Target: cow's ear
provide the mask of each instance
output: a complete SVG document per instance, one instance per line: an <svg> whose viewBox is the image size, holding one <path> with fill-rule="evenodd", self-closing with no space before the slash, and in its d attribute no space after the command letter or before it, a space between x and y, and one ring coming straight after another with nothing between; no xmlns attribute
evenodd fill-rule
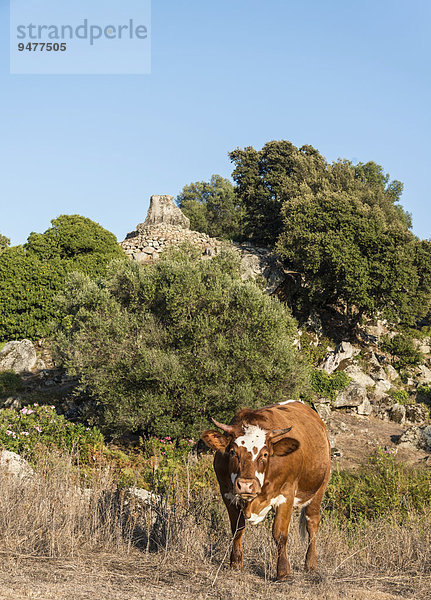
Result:
<svg viewBox="0 0 431 600"><path fill-rule="evenodd" d="M215 430L206 430L201 434L201 438L207 446L214 450L224 452L229 443L231 438Z"/></svg>
<svg viewBox="0 0 431 600"><path fill-rule="evenodd" d="M300 444L298 440L294 439L295 438L286 437L277 442L273 443L272 448L274 455L279 456L284 456L289 454L295 451L299 448Z"/></svg>

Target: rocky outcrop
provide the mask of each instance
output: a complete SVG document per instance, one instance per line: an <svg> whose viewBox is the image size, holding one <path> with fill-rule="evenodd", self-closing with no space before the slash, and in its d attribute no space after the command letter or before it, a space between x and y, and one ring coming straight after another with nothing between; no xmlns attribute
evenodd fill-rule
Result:
<svg viewBox="0 0 431 600"><path fill-rule="evenodd" d="M265 292L272 295L283 283L286 279L286 274L279 257L267 249L255 246L250 243L234 244L235 250L240 254L241 262L241 276L243 281L249 279L258 280L262 280Z"/></svg>
<svg viewBox="0 0 431 600"><path fill-rule="evenodd" d="M323 370L329 374L333 373L339 366L342 361L349 359L358 354L359 354L360 350L354 347L351 343L343 340L340 344L338 344L334 351L328 353L319 368Z"/></svg>
<svg viewBox="0 0 431 600"><path fill-rule="evenodd" d="M0 468L13 477L20 480L24 480L30 478L34 476L34 472L32 468L27 461L17 454L6 450L0 451Z"/></svg>
<svg viewBox="0 0 431 600"><path fill-rule="evenodd" d="M192 231L177 225L163 224L147 227L138 225L136 231L129 233L124 241L119 243L127 255L133 260L140 263L158 259L161 253L173 246L178 246L184 243L189 243L200 250L203 257L210 257L218 254L222 246L221 242L203 233Z"/></svg>
<svg viewBox="0 0 431 600"><path fill-rule="evenodd" d="M199 250L203 258L209 258L218 254L222 247L222 242L203 233L190 230L190 221L175 204L172 196L161 196L155 195L151 197L149 212L144 222L137 225L136 230L128 234L125 240L119 244L128 256L136 262L141 263L157 260L164 251L170 247L188 243ZM287 275L279 258L269 250L265 248L257 247L250 243L232 244L232 248L241 256L241 275L243 280L251 279L261 281L266 292L273 295L286 279Z"/></svg>
<svg viewBox="0 0 431 600"><path fill-rule="evenodd" d="M186 217L178 206L174 202L174 197L170 195L153 195L150 199L150 205L145 222L137 227L138 231L141 227L144 230L163 224L186 229L190 229L190 220Z"/></svg>
<svg viewBox="0 0 431 600"><path fill-rule="evenodd" d="M424 427L413 426L406 430L400 437L398 443L402 447L410 447L414 449L420 449L428 451L431 451L431 425Z"/></svg>
<svg viewBox="0 0 431 600"><path fill-rule="evenodd" d="M18 374L31 371L35 367L37 360L36 351L33 344L30 340L25 339L20 341L11 341L6 344L0 352L0 371L5 371L10 370Z"/></svg>
<svg viewBox="0 0 431 600"><path fill-rule="evenodd" d="M177 246L183 243L189 243L200 250L202 255L208 257L215 255L220 251L222 245L220 241L211 237L206 234L190 230L190 221L175 204L172 196L166 196L152 195L150 202L150 206L145 222L137 225L136 230L128 234L125 240L119 244L132 260L141 263L158 259L161 253L172 246Z"/></svg>
<svg viewBox="0 0 431 600"><path fill-rule="evenodd" d="M367 392L365 387L355 382L351 382L346 388L345 390L338 394L332 406L335 408L353 407L357 407L363 404L367 399Z"/></svg>

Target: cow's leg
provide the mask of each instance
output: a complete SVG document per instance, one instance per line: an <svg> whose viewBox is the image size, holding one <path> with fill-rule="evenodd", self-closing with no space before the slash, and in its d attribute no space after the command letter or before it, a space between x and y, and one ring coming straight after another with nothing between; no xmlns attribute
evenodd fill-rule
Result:
<svg viewBox="0 0 431 600"><path fill-rule="evenodd" d="M243 565L242 538L245 526L245 519L241 510L233 504L226 503L227 510L228 510L233 538L232 543L232 549L230 557L230 566L234 569L241 569Z"/></svg>
<svg viewBox="0 0 431 600"><path fill-rule="evenodd" d="M275 516L273 526L273 535L277 548L277 581L287 581L292 580L291 567L286 548L287 544L289 527L292 513L293 500L291 501L287 500L287 502L278 506Z"/></svg>
<svg viewBox="0 0 431 600"><path fill-rule="evenodd" d="M316 539L320 520L320 504L316 507L311 508L311 503L305 510L306 527L308 535L308 545L305 562L305 571L315 571L317 567Z"/></svg>
<svg viewBox="0 0 431 600"><path fill-rule="evenodd" d="M325 491L329 476L328 472L328 476L318 491L309 505L305 508L301 518L305 518L306 522L305 523L308 535L308 547L305 562L305 571L316 571L317 565L316 541L320 520L320 510L322 498Z"/></svg>

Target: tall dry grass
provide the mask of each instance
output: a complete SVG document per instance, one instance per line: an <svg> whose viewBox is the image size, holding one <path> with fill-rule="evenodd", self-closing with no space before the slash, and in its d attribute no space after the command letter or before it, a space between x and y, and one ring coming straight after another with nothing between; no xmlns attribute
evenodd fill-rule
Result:
<svg viewBox="0 0 431 600"><path fill-rule="evenodd" d="M200 574L200 581L206 591L203 597L239 598L234 594L241 588L240 598L248 590L259 597L274 597L273 581L275 574L275 548L271 537L270 518L263 526L247 527L244 544L245 570L243 575L231 574L228 570L230 535L225 510L220 500L209 489L193 495L173 481L170 495L154 502L151 508L134 501L118 489L114 475L106 468L96 469L89 480L83 484L83 476L70 456L48 455L40 458L35 477L20 482L0 470L0 552L3 557L36 557L82 559L98 554L118 559L142 560L146 556L151 566L147 577L176 577L178 573ZM321 597L331 597L329 591L335 586L372 586L398 594L405 598L428 598L431 582L431 508L420 512L411 511L401 519L398 514L389 514L379 520L365 523L353 529L341 526L329 512L324 515L319 535L320 573L324 582L319 584ZM306 547L299 537L298 516L294 516L290 530L289 551L294 573L301 582L304 577L302 570Z"/></svg>

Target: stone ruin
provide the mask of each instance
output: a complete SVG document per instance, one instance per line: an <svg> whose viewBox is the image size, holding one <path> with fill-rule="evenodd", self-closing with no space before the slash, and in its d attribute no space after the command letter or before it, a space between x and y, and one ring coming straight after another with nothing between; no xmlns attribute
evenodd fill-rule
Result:
<svg viewBox="0 0 431 600"><path fill-rule="evenodd" d="M171 246L187 242L200 249L203 257L210 257L216 255L220 250L222 245L220 241L202 233L190 230L190 221L174 203L174 197L169 195L152 195L150 201L150 205L147 216L144 222L137 225L136 230L128 234L125 240L120 244L127 255L133 260L140 263L158 259L161 253Z"/></svg>
<svg viewBox="0 0 431 600"><path fill-rule="evenodd" d="M171 246L187 242L200 249L202 258L209 258L218 254L222 246L222 242L203 233L190 230L190 221L175 204L173 196L167 195L152 195L150 202L150 206L144 223L138 224L135 231L129 233L120 245L128 256L133 260L139 263L144 263L158 259L161 253ZM287 277L279 258L266 248L259 248L250 243L246 242L241 244L232 244L232 248L240 254L241 262L242 280L259 279L263 282L264 290L269 294L274 294Z"/></svg>

